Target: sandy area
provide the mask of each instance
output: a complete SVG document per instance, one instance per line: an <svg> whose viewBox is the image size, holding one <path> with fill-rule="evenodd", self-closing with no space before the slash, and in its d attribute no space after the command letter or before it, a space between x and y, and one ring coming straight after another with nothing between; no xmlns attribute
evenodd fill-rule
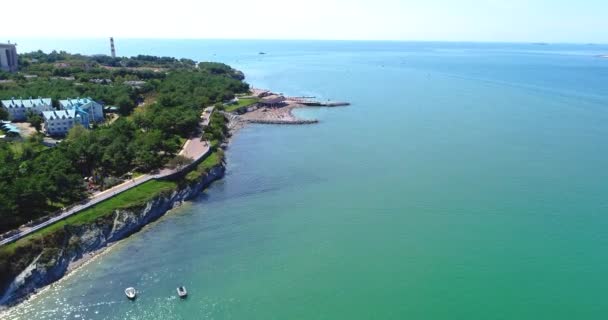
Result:
<svg viewBox="0 0 608 320"><path fill-rule="evenodd" d="M105 247L99 249L95 251L84 254L81 258L77 260L70 263L67 269L66 274L67 275L81 267L93 261L94 259L103 255L103 253L110 249L115 245L119 243L121 240L117 242L111 243Z"/></svg>
<svg viewBox="0 0 608 320"><path fill-rule="evenodd" d="M13 124L17 127L18 127L21 133L22 138L26 138L36 133L36 132L35 128L31 127L29 123L27 122L14 122Z"/></svg>
<svg viewBox="0 0 608 320"><path fill-rule="evenodd" d="M284 107L278 108L271 108L263 107L253 111L244 114L240 116L243 120L249 121L251 120L270 121L293 121L298 120L291 112L292 109L296 107L296 105L289 105Z"/></svg>
<svg viewBox="0 0 608 320"><path fill-rule="evenodd" d="M294 102L288 102L285 106L276 108L262 107L239 116L237 117L242 121L248 123L257 123L280 124L304 124L317 123L319 120L307 120L298 118L292 114L292 109L305 107Z"/></svg>

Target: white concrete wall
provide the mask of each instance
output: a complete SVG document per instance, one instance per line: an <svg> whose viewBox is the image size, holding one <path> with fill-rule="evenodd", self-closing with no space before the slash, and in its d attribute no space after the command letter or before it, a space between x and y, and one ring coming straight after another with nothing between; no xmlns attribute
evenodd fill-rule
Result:
<svg viewBox="0 0 608 320"><path fill-rule="evenodd" d="M65 135L73 127L75 122L74 119L65 119L57 118L59 119L45 120L45 131L50 135Z"/></svg>

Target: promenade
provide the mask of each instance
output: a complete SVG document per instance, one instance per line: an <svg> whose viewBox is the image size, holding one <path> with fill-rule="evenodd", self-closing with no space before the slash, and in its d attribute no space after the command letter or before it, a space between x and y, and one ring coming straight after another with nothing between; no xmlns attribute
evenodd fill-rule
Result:
<svg viewBox="0 0 608 320"><path fill-rule="evenodd" d="M17 233L0 241L0 246L11 243L48 226L67 218L119 194L154 179L161 179L172 175L188 168L188 166L174 169L168 168L164 168L155 174L148 174L126 181L121 184L93 195L79 204L69 207L59 214L47 220L33 226L26 227L24 226L19 228ZM190 159L194 162L196 162L203 158L210 150L210 145L208 141L202 141L202 130L200 134L187 140L184 144L179 154ZM213 107L206 107L202 114L200 124L202 129L208 125L214 109Z"/></svg>

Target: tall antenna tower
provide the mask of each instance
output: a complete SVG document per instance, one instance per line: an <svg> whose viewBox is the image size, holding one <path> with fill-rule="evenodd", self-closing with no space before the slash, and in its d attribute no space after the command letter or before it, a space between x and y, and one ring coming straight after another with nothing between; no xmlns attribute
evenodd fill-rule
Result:
<svg viewBox="0 0 608 320"><path fill-rule="evenodd" d="M116 58L116 54L115 49L114 41L113 37L110 37L111 50L111 54L112 58Z"/></svg>

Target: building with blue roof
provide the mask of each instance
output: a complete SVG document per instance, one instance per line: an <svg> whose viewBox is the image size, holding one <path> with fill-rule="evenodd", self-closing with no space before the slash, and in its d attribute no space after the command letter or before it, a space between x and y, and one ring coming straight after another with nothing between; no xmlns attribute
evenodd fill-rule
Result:
<svg viewBox="0 0 608 320"><path fill-rule="evenodd" d="M9 100L2 100L1 105L9 114L9 119L13 121L25 121L27 117L28 112L32 112L41 115L45 111L49 111L53 110L51 98L30 98L28 99L17 99L13 98Z"/></svg>
<svg viewBox="0 0 608 320"><path fill-rule="evenodd" d="M20 131L18 127L17 127L9 121L0 121L0 128L5 135L0 136L3 138L6 136L13 138L14 137L19 137L20 135Z"/></svg>
<svg viewBox="0 0 608 320"><path fill-rule="evenodd" d="M96 122L104 122L104 117L103 106L90 98L78 98L72 99L68 98L68 99L59 101L60 108L64 110L79 110L88 113L88 117L89 121Z"/></svg>

